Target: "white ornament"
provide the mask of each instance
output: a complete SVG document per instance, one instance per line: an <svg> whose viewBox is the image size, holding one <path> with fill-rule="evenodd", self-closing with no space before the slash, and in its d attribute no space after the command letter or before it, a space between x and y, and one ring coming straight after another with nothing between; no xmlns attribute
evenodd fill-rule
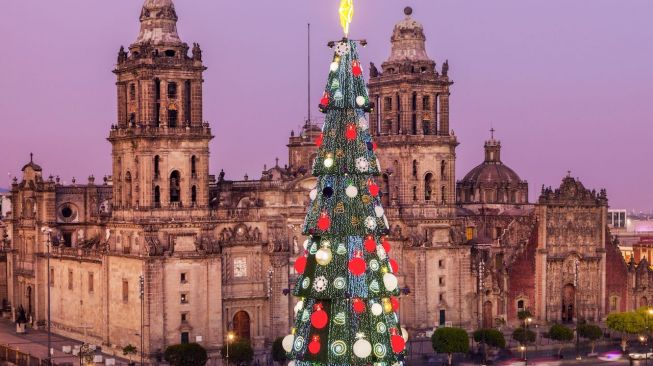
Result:
<svg viewBox="0 0 653 366"><path fill-rule="evenodd" d="M334 61L330 65L330 70L331 72L335 72L337 71L339 67L339 63Z"/></svg>
<svg viewBox="0 0 653 366"><path fill-rule="evenodd" d="M378 205L374 207L375 215L378 217L382 217L384 214L384 210L382 206Z"/></svg>
<svg viewBox="0 0 653 366"><path fill-rule="evenodd" d="M376 219L370 216L368 216L365 220L365 226L370 230L374 230L376 227L377 226Z"/></svg>
<svg viewBox="0 0 653 366"><path fill-rule="evenodd" d="M330 157L327 157L324 161L324 165L326 168L330 168L332 167L334 163L334 159Z"/></svg>
<svg viewBox="0 0 653 366"><path fill-rule="evenodd" d="M349 44L344 42L339 42L335 48L335 52L340 56L343 56L349 53L350 51L350 46Z"/></svg>
<svg viewBox="0 0 653 366"><path fill-rule="evenodd" d="M382 304L376 303L371 306L371 311L374 316L379 316L382 314L383 310Z"/></svg>
<svg viewBox="0 0 653 366"><path fill-rule="evenodd" d="M377 169L380 173L381 169L381 165L379 159L378 161L378 157L376 161Z"/></svg>
<svg viewBox="0 0 653 366"><path fill-rule="evenodd" d="M359 339L354 343L353 347L353 351L355 355L359 358L366 358L371 354L372 350L371 343L364 339Z"/></svg>
<svg viewBox="0 0 653 366"><path fill-rule="evenodd" d="M364 157L360 157L356 159L356 168L357 168L359 172L367 172L369 169L369 161Z"/></svg>
<svg viewBox="0 0 653 366"><path fill-rule="evenodd" d="M369 124L366 118L365 117L361 117L359 120L359 127L363 130L367 130L369 128Z"/></svg>
<svg viewBox="0 0 653 366"><path fill-rule="evenodd" d="M356 99L356 104L361 107L365 105L365 97L361 96L357 96Z"/></svg>
<svg viewBox="0 0 653 366"><path fill-rule="evenodd" d="M310 240L308 239L306 239L303 244L304 251L305 250L307 250L310 244Z"/></svg>
<svg viewBox="0 0 653 366"><path fill-rule="evenodd" d="M327 289L328 284L328 280L324 276L320 276L315 279L315 280L313 284L313 289L318 292L322 292Z"/></svg>
<svg viewBox="0 0 653 366"><path fill-rule="evenodd" d="M401 330L402 336L406 342L408 341L408 337L409 337L407 330L405 328L401 327Z"/></svg>
<svg viewBox="0 0 653 366"><path fill-rule="evenodd" d="M317 197L317 189L314 189L310 191L309 196L311 200L315 200Z"/></svg>
<svg viewBox="0 0 653 366"><path fill-rule="evenodd" d="M383 218L384 222L386 228L389 229L389 225L387 217L384 214Z"/></svg>
<svg viewBox="0 0 653 366"><path fill-rule="evenodd" d="M383 279L384 285L388 291L393 291L397 288L398 284L398 281L395 275L390 273L386 273L385 275L384 273Z"/></svg>
<svg viewBox="0 0 653 366"><path fill-rule="evenodd" d="M386 258L387 254L385 250L382 245L377 245L377 256L382 260Z"/></svg>
<svg viewBox="0 0 653 366"><path fill-rule="evenodd" d="M296 317L300 310L302 310L304 306L304 303L301 299L300 301L298 301L294 308L294 311Z"/></svg>
<svg viewBox="0 0 653 366"><path fill-rule="evenodd" d="M357 187L353 185L349 185L346 189L345 191L346 195L350 198L354 198L358 195L358 191Z"/></svg>
<svg viewBox="0 0 653 366"><path fill-rule="evenodd" d="M294 366L296 365L294 359L292 362L291 360L288 364L288 366ZM396 366L400 366L397 362Z"/></svg>
<svg viewBox="0 0 653 366"><path fill-rule="evenodd" d="M282 341L282 345L283 349L287 352L290 352L292 349L294 341L294 335L292 334L288 334L290 335L285 336Z"/></svg>

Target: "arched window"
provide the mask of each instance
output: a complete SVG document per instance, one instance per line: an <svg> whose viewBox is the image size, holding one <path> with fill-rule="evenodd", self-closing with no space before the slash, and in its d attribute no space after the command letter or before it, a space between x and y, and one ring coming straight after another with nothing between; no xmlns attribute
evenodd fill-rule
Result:
<svg viewBox="0 0 653 366"><path fill-rule="evenodd" d="M179 171L176 170L171 173L169 182L170 192L170 202L172 203L176 203L180 202L181 199L180 194L181 191L180 186L180 175Z"/></svg>
<svg viewBox="0 0 653 366"><path fill-rule="evenodd" d="M382 190L383 188L382 195L382 202L383 206L388 207L390 206L390 190L389 175L387 174L383 174L382 181L383 179L383 185Z"/></svg>
<svg viewBox="0 0 653 366"><path fill-rule="evenodd" d="M134 83L131 83L129 86L129 91L130 101L134 101L136 98L136 88Z"/></svg>
<svg viewBox="0 0 653 366"><path fill-rule="evenodd" d="M412 189L413 193L413 201L417 201L417 187L415 186L414 185Z"/></svg>
<svg viewBox="0 0 653 366"><path fill-rule="evenodd" d="M160 126L160 112L161 104L160 106L161 92L161 84L160 79L156 78L154 81L155 85L155 99L156 103L155 105L154 116L155 126L158 127Z"/></svg>
<svg viewBox="0 0 653 366"><path fill-rule="evenodd" d="M424 183L425 189L425 201L430 201L432 197L432 180L433 176L432 173L428 173L425 177Z"/></svg>
<svg viewBox="0 0 653 366"><path fill-rule="evenodd" d="M130 126L134 126L135 124L136 114L134 113L130 113L129 120L129 122Z"/></svg>
<svg viewBox="0 0 653 366"><path fill-rule="evenodd" d="M446 161L442 160L441 163L440 169L441 175L440 173L441 179L441 180L445 181L447 179L446 176Z"/></svg>
<svg viewBox="0 0 653 366"><path fill-rule="evenodd" d="M417 177L418 171L418 164L417 160L413 160L412 169L412 173L413 177Z"/></svg>
<svg viewBox="0 0 653 366"><path fill-rule="evenodd" d="M126 192L126 206L129 207L131 206L132 198L132 179L130 171L127 171L125 175L126 189L125 194Z"/></svg>
<svg viewBox="0 0 653 366"><path fill-rule="evenodd" d="M156 186L154 190L154 204L156 208L160 207L161 201L160 191L160 187L158 186Z"/></svg>
<svg viewBox="0 0 653 366"><path fill-rule="evenodd" d="M250 339L250 318L247 312L243 311L238 311L233 318L233 329L237 339L241 341L245 340L246 341Z"/></svg>
<svg viewBox="0 0 653 366"><path fill-rule="evenodd" d="M442 204L446 204L447 203L446 194L446 188L447 187L443 186L441 188L441 202Z"/></svg>
<svg viewBox="0 0 653 366"><path fill-rule="evenodd" d="M160 174L160 158L157 154L154 158L154 174L155 178L159 178Z"/></svg>
<svg viewBox="0 0 653 366"><path fill-rule="evenodd" d="M192 205L196 204L197 200L197 190L196 186L192 186L191 191L191 202L194 204Z"/></svg>
<svg viewBox="0 0 653 366"><path fill-rule="evenodd" d="M191 158L191 173L192 177L196 178L196 163L197 159L196 156L193 155Z"/></svg>
<svg viewBox="0 0 653 366"><path fill-rule="evenodd" d="M174 82L169 82L167 88L168 99L176 99L177 97L177 84Z"/></svg>
<svg viewBox="0 0 653 366"><path fill-rule="evenodd" d="M517 303L517 311L520 312L525 311L525 304L524 300L518 300Z"/></svg>

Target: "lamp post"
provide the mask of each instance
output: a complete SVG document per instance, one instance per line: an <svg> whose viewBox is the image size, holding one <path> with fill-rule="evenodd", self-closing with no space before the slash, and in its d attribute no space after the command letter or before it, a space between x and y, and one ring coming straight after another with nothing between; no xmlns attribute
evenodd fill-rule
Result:
<svg viewBox="0 0 653 366"><path fill-rule="evenodd" d="M50 258L51 236L53 230L46 226L41 228L42 233L47 234L47 240L46 245L47 249L46 256L46 261L47 301L47 350L48 354L47 361L47 365L50 366L52 363L51 331L51 289L50 266Z"/></svg>
<svg viewBox="0 0 653 366"><path fill-rule="evenodd" d="M574 314L576 318L576 360L580 360L581 358L579 351L579 330L578 332L579 322L578 301L578 296L579 272L579 266L580 262L577 258L574 263L575 264L574 283Z"/></svg>
<svg viewBox="0 0 653 366"><path fill-rule="evenodd" d="M481 342L482 351L483 353L481 363L483 366L486 362L485 344L484 317L484 281L485 263L482 257L479 264L478 275L479 275L478 282L478 290L480 294L480 302L481 302L480 306L481 312L480 310L479 323L482 337Z"/></svg>
<svg viewBox="0 0 653 366"><path fill-rule="evenodd" d="M144 307L144 276L140 274L139 279L140 300L141 304L140 335L140 342L141 366L144 364Z"/></svg>
<svg viewBox="0 0 653 366"><path fill-rule="evenodd" d="M229 365L229 346L230 342L232 342L235 337L234 333L230 331L227 334L226 354L227 366Z"/></svg>
<svg viewBox="0 0 653 366"><path fill-rule="evenodd" d="M528 327L531 322L532 322L532 317L528 317L524 319L524 336L523 340L524 340L522 348L524 361L524 365L526 366L528 365L527 352L528 332Z"/></svg>

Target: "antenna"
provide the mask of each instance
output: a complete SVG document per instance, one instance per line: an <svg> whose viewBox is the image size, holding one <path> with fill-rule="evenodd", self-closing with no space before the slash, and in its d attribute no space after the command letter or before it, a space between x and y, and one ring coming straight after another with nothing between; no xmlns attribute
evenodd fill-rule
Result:
<svg viewBox="0 0 653 366"><path fill-rule="evenodd" d="M307 126L311 121L311 73L310 50L310 23L308 23L307 42L308 47L307 50L307 59L308 69L307 67L308 73L308 82L307 105L307 109L308 113L307 116L308 116L306 124Z"/></svg>

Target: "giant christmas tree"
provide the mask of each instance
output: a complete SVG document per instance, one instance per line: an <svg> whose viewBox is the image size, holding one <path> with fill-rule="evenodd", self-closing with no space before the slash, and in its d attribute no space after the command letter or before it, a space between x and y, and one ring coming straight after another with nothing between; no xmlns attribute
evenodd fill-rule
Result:
<svg viewBox="0 0 653 366"><path fill-rule="evenodd" d="M304 225L304 234L309 237L304 244L305 253L296 260L295 268L300 275L294 289L294 295L300 297L295 310L295 323L290 335L284 338L283 345L291 360L291 366L326 365L402 365L405 348L405 332L400 327L397 314L399 290L395 274L398 269L395 261L388 258L390 247L386 237L389 227L380 199L381 192L373 177L379 175L380 167L374 151L376 147L369 134L366 113L372 109L363 77L355 41L345 39L331 44L335 50L325 91L319 106L326 116L323 132L317 140L318 152L313 168L313 175L317 177L317 187L310 192L311 201ZM341 0L341 19L346 35L353 13L352 0Z"/></svg>

